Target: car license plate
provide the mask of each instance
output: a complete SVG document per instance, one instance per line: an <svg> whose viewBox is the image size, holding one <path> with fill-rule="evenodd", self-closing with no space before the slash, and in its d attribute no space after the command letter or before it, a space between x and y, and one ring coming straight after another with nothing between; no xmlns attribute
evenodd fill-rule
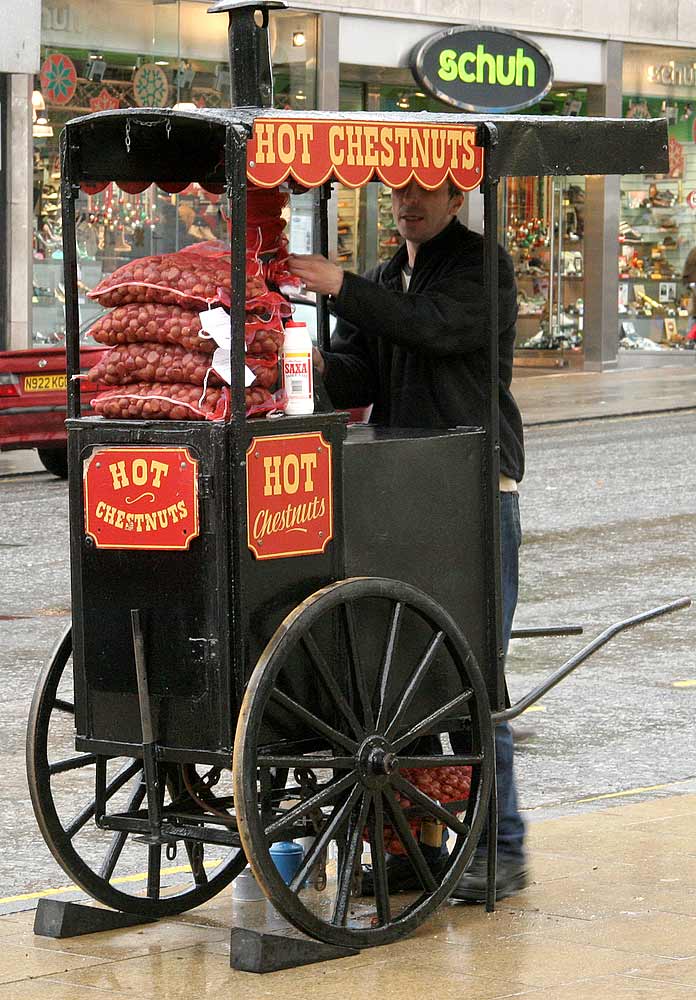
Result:
<svg viewBox="0 0 696 1000"><path fill-rule="evenodd" d="M24 391L28 393L33 392L43 392L67 390L67 374L56 374L29 375L24 377Z"/></svg>

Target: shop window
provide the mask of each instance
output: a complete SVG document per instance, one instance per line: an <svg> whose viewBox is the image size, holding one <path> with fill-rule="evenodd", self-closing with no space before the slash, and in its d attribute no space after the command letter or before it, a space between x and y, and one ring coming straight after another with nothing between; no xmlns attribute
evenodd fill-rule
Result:
<svg viewBox="0 0 696 1000"><path fill-rule="evenodd" d="M659 352L681 350L692 345L687 335L694 322L691 282L696 282L696 269L687 268L687 259L696 244L696 102L682 98L647 97L642 94L624 97L623 112L625 117L666 117L669 125L669 173L665 175L625 176L621 178L621 209L618 239L619 310L619 345L621 350Z"/></svg>
<svg viewBox="0 0 696 1000"><path fill-rule="evenodd" d="M518 288L517 363L527 364L544 363L544 353L554 351L554 365L561 360L569 365L582 348L584 301L584 217L585 177L548 178L511 178L506 182L502 211L505 244L513 259Z"/></svg>
<svg viewBox="0 0 696 1000"><path fill-rule="evenodd" d="M391 207L391 190L383 184L376 182L356 191L337 185L337 260L346 269L362 272L391 257L402 242L393 219ZM401 68L373 67L350 64L341 64L339 109L346 112L375 111L409 114L422 111L456 113L454 109L427 95L417 87L409 70Z"/></svg>
<svg viewBox="0 0 696 1000"><path fill-rule="evenodd" d="M579 366L582 360L584 325L584 265L585 177L508 178L501 186L500 205L500 238L513 258L518 289L518 313L515 364L527 366ZM585 89L567 89L557 86L538 104L523 110L521 114L580 116L586 113L587 95Z"/></svg>
<svg viewBox="0 0 696 1000"><path fill-rule="evenodd" d="M33 281L32 313L33 341L36 345L62 343L65 330L58 137L63 126L71 118L99 111L140 106L214 108L230 106L227 17L207 15L200 3L183 0L179 3L146 5L137 8L138 25L128 27L149 46L136 52L119 49L119 27L111 13L111 26L102 25L92 47L71 49L55 46L59 38L45 33L41 55L42 73L36 77L31 112L33 120L33 220L32 229ZM103 276L134 257L170 251L210 239L227 238L223 197L192 184L183 192L168 194L154 187L132 195L112 185L95 195L80 194L76 208L81 323L86 330L99 311L86 294ZM280 11L271 17L271 37L276 107L315 108L317 15ZM298 248L309 245L308 208L290 240ZM108 16L101 8L92 19Z"/></svg>

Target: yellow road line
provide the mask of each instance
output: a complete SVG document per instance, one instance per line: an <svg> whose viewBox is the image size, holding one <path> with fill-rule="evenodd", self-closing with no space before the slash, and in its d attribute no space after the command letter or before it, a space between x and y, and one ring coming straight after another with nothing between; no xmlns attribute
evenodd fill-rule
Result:
<svg viewBox="0 0 696 1000"><path fill-rule="evenodd" d="M84 891L73 884L66 886L42 890L0 898L0 906L8 903L24 901L55 895L61 895L65 893L80 893ZM147 880L147 873L140 873L135 875L117 877L111 880L110 885L142 882ZM173 875L192 872L189 865L166 868L161 870L161 876ZM204 861L204 867L213 868L221 863L221 859Z"/></svg>
<svg viewBox="0 0 696 1000"><path fill-rule="evenodd" d="M606 793L595 796L572 800L577 803L584 803L608 799L623 797L628 797L651 791L661 790L670 787L673 783L671 782L657 785L635 788L612 793Z"/></svg>
<svg viewBox="0 0 696 1000"><path fill-rule="evenodd" d="M24 901L71 892L82 892L77 886L72 885L59 888L42 890L37 892L21 894L0 898L0 905L7 904L14 902Z"/></svg>

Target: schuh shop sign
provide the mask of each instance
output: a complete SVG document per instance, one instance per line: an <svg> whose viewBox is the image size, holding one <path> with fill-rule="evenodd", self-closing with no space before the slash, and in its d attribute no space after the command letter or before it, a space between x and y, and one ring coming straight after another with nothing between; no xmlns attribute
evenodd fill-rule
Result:
<svg viewBox="0 0 696 1000"><path fill-rule="evenodd" d="M549 57L538 45L520 34L488 27L480 28L454 27L429 37L415 47L410 56L411 70L418 84L433 96L451 105L473 112L510 112L527 107L537 102L550 90L553 80L553 66Z"/></svg>

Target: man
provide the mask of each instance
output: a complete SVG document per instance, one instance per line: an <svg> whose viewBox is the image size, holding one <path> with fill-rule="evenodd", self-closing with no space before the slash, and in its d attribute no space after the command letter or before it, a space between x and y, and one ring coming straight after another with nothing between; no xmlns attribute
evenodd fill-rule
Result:
<svg viewBox="0 0 696 1000"><path fill-rule="evenodd" d="M412 180L405 188L392 190L392 204L396 225L405 242L391 259L363 277L343 270L320 255L290 256L289 267L310 290L328 295L338 321L329 353L316 352L315 362L334 406L344 408L373 405L371 423L403 427L437 428L487 425L488 339L486 328L487 306L483 292L483 238L455 220L465 197L451 182L429 192ZM525 471L521 416L510 392L517 300L513 264L505 251L499 247L499 370L503 640L507 651L517 594L520 534L517 486ZM513 742L509 725L496 726L499 821L497 899L503 898L526 886L524 826L518 810L513 773ZM480 842L471 865L461 879L452 897L478 903L486 899L486 845ZM421 888L407 858L387 857L390 891ZM446 849L421 847L436 875L446 864ZM363 879L363 891L373 891L369 875Z"/></svg>

